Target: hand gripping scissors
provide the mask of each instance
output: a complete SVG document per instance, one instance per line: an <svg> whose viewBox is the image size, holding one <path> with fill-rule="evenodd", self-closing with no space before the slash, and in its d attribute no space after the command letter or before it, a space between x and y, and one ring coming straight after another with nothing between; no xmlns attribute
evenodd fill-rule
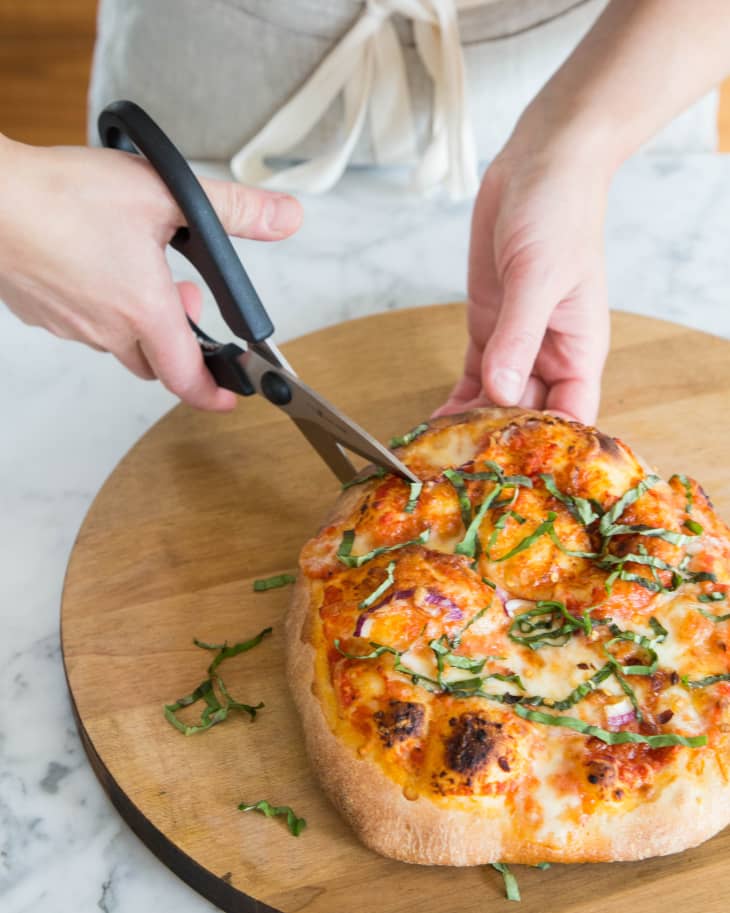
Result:
<svg viewBox="0 0 730 913"><path fill-rule="evenodd" d="M232 333L247 344L243 348L236 342L222 343L206 335L193 321L189 322L199 344L206 366L220 386L242 396L259 394L288 415L341 482L349 482L357 472L343 448L350 450L377 465L412 482L419 480L390 450L301 381L271 339L274 327L205 192L182 155L153 119L135 103L123 100L112 103L100 113L98 124L102 145L144 155L167 187L185 217L186 225L179 228L169 243L195 267L210 289L224 319Z"/></svg>

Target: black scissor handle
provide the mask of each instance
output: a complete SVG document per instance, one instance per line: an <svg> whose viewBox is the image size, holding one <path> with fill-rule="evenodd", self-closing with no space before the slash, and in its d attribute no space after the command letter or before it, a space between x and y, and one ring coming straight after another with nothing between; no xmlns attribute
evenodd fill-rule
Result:
<svg viewBox="0 0 730 913"><path fill-rule="evenodd" d="M170 244L195 266L211 290L227 324L234 334L250 343L259 342L272 335L274 327L208 198L183 156L152 118L134 102L122 100L111 103L101 113L98 120L99 133L104 146L143 154L166 185L185 217L187 225L176 232Z"/></svg>

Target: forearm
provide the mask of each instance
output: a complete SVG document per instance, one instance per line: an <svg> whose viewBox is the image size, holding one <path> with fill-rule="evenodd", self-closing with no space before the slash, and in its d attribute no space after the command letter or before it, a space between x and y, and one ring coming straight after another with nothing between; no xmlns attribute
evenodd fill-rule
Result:
<svg viewBox="0 0 730 913"><path fill-rule="evenodd" d="M590 156L604 162L611 171L677 114L730 73L730 4L725 0L612 0L583 40L527 108L512 138L537 150L541 144L586 148Z"/></svg>

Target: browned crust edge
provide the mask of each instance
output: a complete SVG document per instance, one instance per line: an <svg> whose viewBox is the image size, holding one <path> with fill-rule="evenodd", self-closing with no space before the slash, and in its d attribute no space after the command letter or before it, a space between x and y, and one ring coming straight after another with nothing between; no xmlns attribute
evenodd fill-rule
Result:
<svg viewBox="0 0 730 913"><path fill-rule="evenodd" d="M315 690L315 650L308 637L313 591L309 580L300 573L285 624L285 641L288 683L301 719L308 756L324 790L364 844L383 855L411 863L462 866L501 861L518 863L627 861L675 853L704 842L730 823L730 787L714 757L709 756L700 775L683 771L658 797L623 814L600 810L571 834L568 844L559 847L520 840L519 821L508 815L444 808L424 795L416 800L406 800L401 788L372 759L359 757L332 733ZM325 522L334 524L349 515L361 497L358 488L343 492ZM442 428L488 411L480 410L465 415L440 417L429 425ZM521 415L533 417L540 414L524 410L494 408L495 417L510 421Z"/></svg>

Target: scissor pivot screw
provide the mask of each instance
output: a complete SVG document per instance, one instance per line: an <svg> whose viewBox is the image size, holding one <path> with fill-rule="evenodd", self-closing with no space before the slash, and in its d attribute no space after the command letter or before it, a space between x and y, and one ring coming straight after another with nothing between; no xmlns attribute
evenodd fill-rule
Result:
<svg viewBox="0 0 730 913"><path fill-rule="evenodd" d="M261 388L264 395L272 404L279 406L283 406L289 403L292 398L291 390L286 380L279 375L271 371L267 371L261 378Z"/></svg>

